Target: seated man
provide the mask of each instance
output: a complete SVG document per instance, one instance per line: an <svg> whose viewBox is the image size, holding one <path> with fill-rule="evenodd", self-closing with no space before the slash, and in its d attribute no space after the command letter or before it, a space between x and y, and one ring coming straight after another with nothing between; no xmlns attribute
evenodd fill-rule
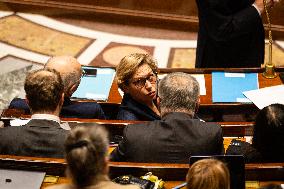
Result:
<svg viewBox="0 0 284 189"><path fill-rule="evenodd" d="M173 73L168 75L159 82L158 95L160 99L161 120L158 120L140 124L129 125L125 127L123 139L115 150L111 153L111 161L151 162L174 163L188 163L190 155L217 155L223 153L223 141L222 130L220 126L214 123L206 123L193 117L197 109L199 101L199 85L195 78L186 73Z"/></svg>
<svg viewBox="0 0 284 189"><path fill-rule="evenodd" d="M32 113L31 120L26 125L17 127L7 127L0 129L0 136L1 140L0 145L0 154L4 154L24 156L51 157L62 158L64 155L64 142L67 135L68 131L61 128L60 125L59 113L61 109L64 99L64 89L60 75L57 71L48 69L46 70L41 69L33 72L27 75L24 88L25 88L27 102Z"/></svg>
<svg viewBox="0 0 284 189"><path fill-rule="evenodd" d="M94 102L73 102L69 99L76 90L80 83L82 74L81 66L79 62L75 58L68 56L60 56L49 59L45 66L45 68L55 69L59 72L63 80L65 97L62 109L60 113L60 117L69 117L84 118L105 119L104 113L101 107L98 103ZM12 100L10 104L9 108L22 109L27 113L29 113L29 109L27 105L23 99L15 98L17 99Z"/></svg>

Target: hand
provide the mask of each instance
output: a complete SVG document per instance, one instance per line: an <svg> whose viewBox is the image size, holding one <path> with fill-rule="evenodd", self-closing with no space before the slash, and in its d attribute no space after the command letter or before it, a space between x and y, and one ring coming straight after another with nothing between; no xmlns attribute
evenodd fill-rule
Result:
<svg viewBox="0 0 284 189"><path fill-rule="evenodd" d="M255 0L254 4L256 5L260 12L261 14L264 10L264 4L263 0ZM274 3L274 1L277 1L275 0L266 0L267 7L272 7ZM276 0L278 1L280 0Z"/></svg>

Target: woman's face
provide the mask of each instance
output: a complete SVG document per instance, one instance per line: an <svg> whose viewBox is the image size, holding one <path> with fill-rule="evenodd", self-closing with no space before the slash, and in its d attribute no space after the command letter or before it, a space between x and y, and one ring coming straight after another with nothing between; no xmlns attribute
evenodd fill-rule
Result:
<svg viewBox="0 0 284 189"><path fill-rule="evenodd" d="M125 89L125 93L127 93L131 95L133 99L141 103L151 103L154 98L156 98L157 78L148 64L143 64L138 67L138 68L129 81L129 83L126 87Z"/></svg>

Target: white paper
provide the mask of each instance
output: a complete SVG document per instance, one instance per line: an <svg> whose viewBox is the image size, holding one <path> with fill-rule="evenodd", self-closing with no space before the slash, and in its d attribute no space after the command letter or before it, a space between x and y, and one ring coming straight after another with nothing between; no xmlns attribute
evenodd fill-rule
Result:
<svg viewBox="0 0 284 189"><path fill-rule="evenodd" d="M239 77L244 78L245 77L245 73L235 73L225 72L225 77Z"/></svg>
<svg viewBox="0 0 284 189"><path fill-rule="evenodd" d="M15 119L10 121L10 126L22 126L26 124L31 120L29 119Z"/></svg>
<svg viewBox="0 0 284 189"><path fill-rule="evenodd" d="M199 84L200 90L200 95L206 95L206 91L205 80L204 74L189 74L194 77L195 77ZM159 79L163 79L167 74L159 74L158 77Z"/></svg>
<svg viewBox="0 0 284 189"><path fill-rule="evenodd" d="M284 85L279 85L275 86L263 88L256 90L246 91L242 93L248 98L260 109L261 109L269 105L277 103L282 104L284 104Z"/></svg>
<svg viewBox="0 0 284 189"><path fill-rule="evenodd" d="M106 95L102 94L88 93L86 93L85 97L89 99L105 100L106 100L107 96L106 98Z"/></svg>

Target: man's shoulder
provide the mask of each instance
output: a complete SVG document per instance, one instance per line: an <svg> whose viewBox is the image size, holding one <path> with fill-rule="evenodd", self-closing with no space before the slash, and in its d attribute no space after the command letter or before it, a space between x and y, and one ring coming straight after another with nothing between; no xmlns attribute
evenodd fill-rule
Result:
<svg viewBox="0 0 284 189"><path fill-rule="evenodd" d="M9 108L13 108L22 109L29 108L25 100L25 99L18 98L14 98L10 103Z"/></svg>
<svg viewBox="0 0 284 189"><path fill-rule="evenodd" d="M104 113L100 105L96 102L79 102L71 101L69 102L64 104L61 111L61 116L64 117L70 117L87 118L95 118L104 119L105 117Z"/></svg>
<svg viewBox="0 0 284 189"><path fill-rule="evenodd" d="M0 131L0 135L6 136L3 134L5 133L7 133L12 132L10 133L15 134L17 132L21 132L22 128L22 126L9 126L7 127L1 128Z"/></svg>
<svg viewBox="0 0 284 189"><path fill-rule="evenodd" d="M218 123L214 122L209 122L199 121L199 123L196 128L201 130L203 132L209 135L215 136L216 135L220 135L222 133L222 129L220 125Z"/></svg>
<svg viewBox="0 0 284 189"><path fill-rule="evenodd" d="M92 109L97 108L101 108L101 107L98 103L94 101L95 102L78 102L72 101L71 103L65 104L64 103L63 108L65 107L66 108L71 107L78 108L82 108L80 107L85 108L87 107L88 108L94 108Z"/></svg>
<svg viewBox="0 0 284 189"><path fill-rule="evenodd" d="M10 127L1 128L0 131L0 136L1 140L0 145L1 146L9 145L10 146L12 145L18 140L24 136L24 128L23 130L22 126L8 126Z"/></svg>
<svg viewBox="0 0 284 189"><path fill-rule="evenodd" d="M140 130L145 130L147 127L147 129L152 128L154 128L155 125L157 125L161 124L161 121L159 120L155 120L153 121L141 121L141 123L130 124L125 127L128 129L135 130L139 129Z"/></svg>

